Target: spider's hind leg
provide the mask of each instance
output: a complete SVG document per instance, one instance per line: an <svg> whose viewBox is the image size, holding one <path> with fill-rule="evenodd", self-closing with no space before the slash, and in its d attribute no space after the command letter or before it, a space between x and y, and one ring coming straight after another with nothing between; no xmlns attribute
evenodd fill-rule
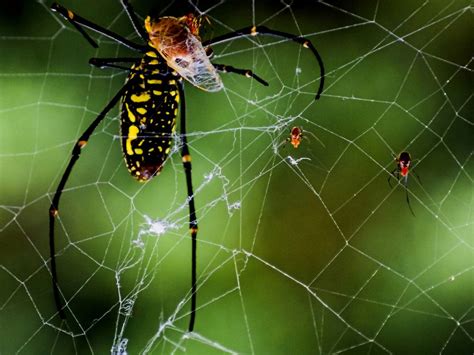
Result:
<svg viewBox="0 0 474 355"><path fill-rule="evenodd" d="M55 221L59 214L59 206L62 193L75 164L80 157L81 151L86 145L90 137L99 124L105 118L107 114L119 101L126 89L127 85L124 85L97 117L83 133L77 141L73 148L69 162L65 170L57 187L49 209L49 241L50 251L52 284L55 302L58 313L61 319L66 319L64 308L65 307L62 303L59 289L56 264L55 231Z"/></svg>
<svg viewBox="0 0 474 355"><path fill-rule="evenodd" d="M187 141L186 124L186 108L184 86L180 80L178 88L181 99L180 100L180 119L181 117L180 125L182 144L182 149L181 153L183 166L185 173L187 189L187 199L189 207L189 229L191 236L192 249L191 266L191 304L190 319L188 329L189 332L193 332L195 319L197 298L197 267L196 263L197 257L197 241L198 223L196 213L193 187L192 182L192 170L191 157Z"/></svg>
<svg viewBox="0 0 474 355"><path fill-rule="evenodd" d="M395 169L391 171L387 181L388 181L388 183L390 187L391 188L392 188L391 181L391 179L392 177L398 180L399 180L399 176L400 175L396 174L398 170L398 168L395 168Z"/></svg>
<svg viewBox="0 0 474 355"><path fill-rule="evenodd" d="M420 184L421 185L423 185L419 176L419 175L415 173L416 172L412 170L411 172L416 178Z"/></svg>
<svg viewBox="0 0 474 355"><path fill-rule="evenodd" d="M411 206L411 203L410 202L408 190L407 184L406 182L403 184L405 189L406 195L406 201L408 205L410 211L413 216L415 216L415 214Z"/></svg>

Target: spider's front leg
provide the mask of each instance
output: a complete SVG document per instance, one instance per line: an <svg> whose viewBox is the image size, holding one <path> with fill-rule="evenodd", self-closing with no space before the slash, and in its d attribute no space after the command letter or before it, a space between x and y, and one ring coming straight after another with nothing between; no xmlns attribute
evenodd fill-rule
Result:
<svg viewBox="0 0 474 355"><path fill-rule="evenodd" d="M305 48L308 48L312 52L316 59L320 68L320 83L315 98L317 101L320 97L323 91L325 76L325 71L322 59L318 52L310 40L304 37L295 35L288 33L271 29L265 26L251 26L222 35L202 43L204 47L208 47L214 44L223 43L235 39L249 36L266 35L291 40L301 45Z"/></svg>
<svg viewBox="0 0 474 355"><path fill-rule="evenodd" d="M258 76L248 69L241 69L228 65L213 63L212 63L215 68L219 71L226 73L234 73L245 76L249 78L253 78L254 79L261 84L265 86L269 86L268 82Z"/></svg>
<svg viewBox="0 0 474 355"><path fill-rule="evenodd" d="M68 9L57 3L53 3L51 6L51 11L57 12L77 29L81 34L94 48L98 48L97 44L87 33L84 29L85 28L89 29L97 33L105 36L127 47L136 51L143 52L146 50L146 46L140 45L133 42L127 39L120 35L113 32L90 21L78 15L72 11Z"/></svg>

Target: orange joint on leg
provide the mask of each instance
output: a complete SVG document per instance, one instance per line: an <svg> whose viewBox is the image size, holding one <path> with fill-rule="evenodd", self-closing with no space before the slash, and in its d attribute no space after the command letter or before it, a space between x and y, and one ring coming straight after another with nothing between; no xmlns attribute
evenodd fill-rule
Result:
<svg viewBox="0 0 474 355"><path fill-rule="evenodd" d="M251 28L250 35L255 36L258 34L257 31L257 30L256 26L254 26Z"/></svg>
<svg viewBox="0 0 474 355"><path fill-rule="evenodd" d="M246 71L245 74L246 77L251 78L252 74L252 72L250 71Z"/></svg>
<svg viewBox="0 0 474 355"><path fill-rule="evenodd" d="M191 227L190 230L191 235L192 234L196 234L198 232L198 228L196 227Z"/></svg>
<svg viewBox="0 0 474 355"><path fill-rule="evenodd" d="M308 48L309 48L309 41L306 40L303 44L303 47Z"/></svg>
<svg viewBox="0 0 474 355"><path fill-rule="evenodd" d="M87 143L87 140L80 140L77 145L82 149Z"/></svg>
<svg viewBox="0 0 474 355"><path fill-rule="evenodd" d="M191 162L191 155L187 154L182 156L182 160L184 163Z"/></svg>
<svg viewBox="0 0 474 355"><path fill-rule="evenodd" d="M71 21L74 17L74 13L72 11L68 10L67 11L69 19L71 19Z"/></svg>
<svg viewBox="0 0 474 355"><path fill-rule="evenodd" d="M59 213L59 211L55 208L51 208L50 211L49 210L51 216L53 217L57 217Z"/></svg>

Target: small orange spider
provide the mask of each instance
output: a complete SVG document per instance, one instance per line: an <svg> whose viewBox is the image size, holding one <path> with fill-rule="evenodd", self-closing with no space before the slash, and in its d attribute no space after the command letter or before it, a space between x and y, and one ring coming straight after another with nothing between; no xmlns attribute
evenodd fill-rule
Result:
<svg viewBox="0 0 474 355"><path fill-rule="evenodd" d="M290 137L287 138L287 142L288 141L292 144L295 149L299 146L303 137L303 132L301 128L296 126L292 128L290 132Z"/></svg>
<svg viewBox="0 0 474 355"><path fill-rule="evenodd" d="M286 140L284 143L288 142L292 143L291 144L295 149L298 148L301 143L302 139L305 138L309 140L307 136L303 134L303 129L302 127L294 126L290 131L290 135ZM324 143L315 135L312 133L307 131L304 133L307 133L317 140L323 147L325 147Z"/></svg>

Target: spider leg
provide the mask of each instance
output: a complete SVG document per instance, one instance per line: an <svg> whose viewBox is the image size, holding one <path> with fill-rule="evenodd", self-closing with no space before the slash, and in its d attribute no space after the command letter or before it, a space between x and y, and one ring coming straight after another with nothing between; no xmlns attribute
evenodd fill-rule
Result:
<svg viewBox="0 0 474 355"><path fill-rule="evenodd" d="M61 195L73 168L80 156L82 148L86 145L88 140L93 132L106 115L120 99L124 93L128 85L124 85L121 90L117 93L102 111L83 133L76 143L72 151L70 160L63 174L55 192L52 202L49 209L49 241L50 249L51 267L52 283L55 302L57 310L61 319L66 319L59 292L55 253L55 236L54 232L55 220L59 213L59 206Z"/></svg>
<svg viewBox="0 0 474 355"><path fill-rule="evenodd" d="M94 57L89 59L89 64L95 67L97 67L101 69L108 67L109 68L114 68L128 71L132 71L133 70L129 67L116 64L114 63L136 63L141 59L139 58L133 58L129 57L125 58L98 58Z"/></svg>
<svg viewBox="0 0 474 355"><path fill-rule="evenodd" d="M388 183L390 187L391 188L392 188L391 181L391 179L392 177L397 178L398 181L397 175L394 173L396 173L398 168L394 168L396 169L392 170L388 178Z"/></svg>
<svg viewBox="0 0 474 355"><path fill-rule="evenodd" d="M181 151L183 166L186 175L187 193L187 198L189 206L189 227L191 235L192 245L192 267L191 300L191 307L190 320L188 330L193 331L195 319L196 301L197 286L196 277L196 260L197 238L198 225L195 208L193 187L192 184L192 172L191 157L187 143L186 128L186 112L184 86L180 79L178 89L179 87L180 101L181 99L180 116L181 120L180 125L182 144L182 151Z"/></svg>
<svg viewBox="0 0 474 355"><path fill-rule="evenodd" d="M130 57L122 58L100 58L94 57L89 59L89 64L93 66L101 69L106 68L114 68L130 72L142 73L142 70L138 68L133 70L131 67L127 66L120 65L114 63L137 63L141 58L134 58ZM157 76L165 78L169 78L171 74L167 73L154 73L153 76Z"/></svg>
<svg viewBox="0 0 474 355"><path fill-rule="evenodd" d="M411 172L417 179L420 184L421 186L422 184L420 177L417 175L419 174L417 174L412 170Z"/></svg>
<svg viewBox="0 0 474 355"><path fill-rule="evenodd" d="M411 206L409 198L408 188L407 183L408 185L408 180L406 176L403 181L404 189L405 187L406 196L406 200L409 208L412 215L415 216L414 212Z"/></svg>
<svg viewBox="0 0 474 355"><path fill-rule="evenodd" d="M147 48L145 46L137 44L107 29L95 24L71 11L56 3L51 4L51 10L59 13L79 31L83 36L94 48L98 48L97 44L85 31L83 27L87 28L93 31L112 39L121 44L132 49L140 52L144 52Z"/></svg>
<svg viewBox="0 0 474 355"><path fill-rule="evenodd" d="M405 186L406 192L406 200L409 208L412 215L415 216L414 212L411 206L409 198L408 190Z"/></svg>
<svg viewBox="0 0 474 355"><path fill-rule="evenodd" d="M246 69L239 69L232 66L228 65L213 63L212 63L215 68L219 71L226 73L235 73L241 75L243 75L249 78L253 78L261 84L265 86L269 86L268 82L267 82L255 74L250 70Z"/></svg>
<svg viewBox="0 0 474 355"><path fill-rule="evenodd" d="M138 18L136 14L128 0L121 0L121 3L127 14L133 26L135 31L145 43L147 43L149 38L146 31L145 31Z"/></svg>
<svg viewBox="0 0 474 355"><path fill-rule="evenodd" d="M301 136L304 140L305 139L309 141L309 138L305 135L307 134L311 135L314 138L325 148L326 148L325 144L313 133L309 131L302 131L305 133L301 134Z"/></svg>
<svg viewBox="0 0 474 355"><path fill-rule="evenodd" d="M288 39L300 44L306 48L310 49L316 58L320 67L320 83L315 99L319 99L324 87L325 71L322 59L318 52L311 42L311 41L303 37L267 28L266 26L250 26L215 38L207 41L203 42L203 46L206 47L211 45L225 42L234 39L249 36L255 36L260 34L265 35Z"/></svg>

